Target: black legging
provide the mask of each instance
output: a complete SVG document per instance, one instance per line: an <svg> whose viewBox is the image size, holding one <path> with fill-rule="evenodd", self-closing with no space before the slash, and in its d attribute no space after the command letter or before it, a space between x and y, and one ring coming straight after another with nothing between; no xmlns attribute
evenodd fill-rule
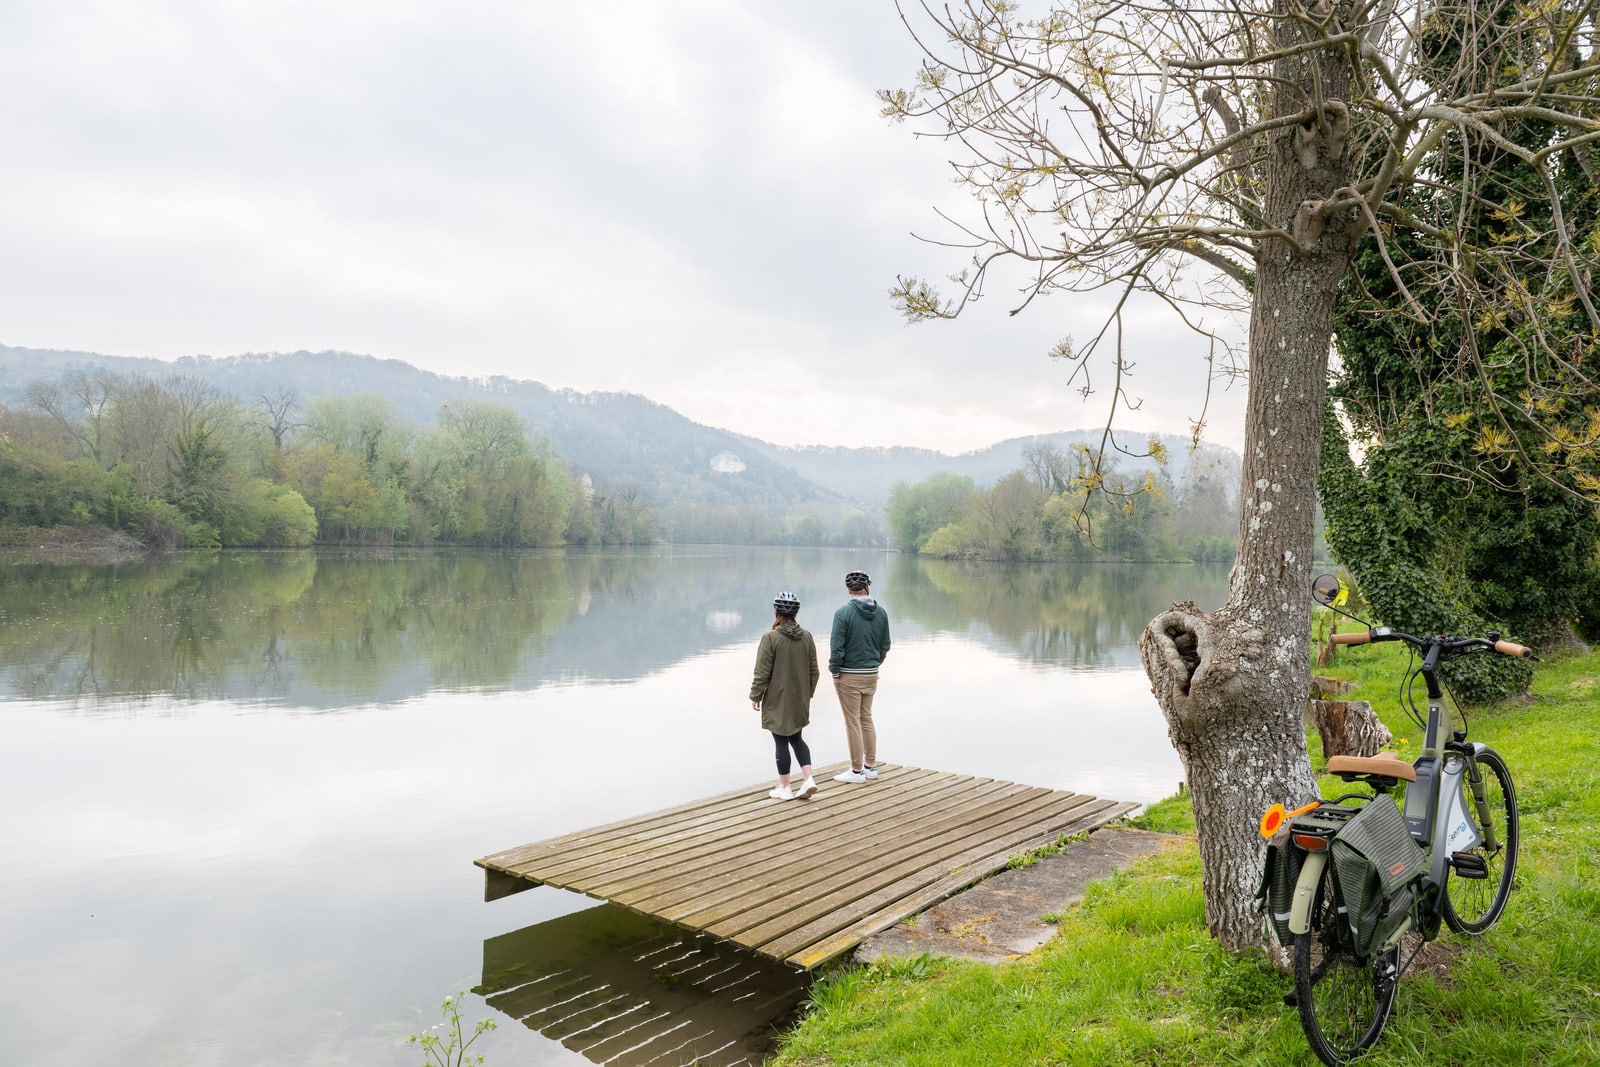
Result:
<svg viewBox="0 0 1600 1067"><path fill-rule="evenodd" d="M777 769L780 775L788 775L791 769L790 747L802 767L811 766L811 757L809 748L802 736L802 730L787 736L771 733L774 739Z"/></svg>

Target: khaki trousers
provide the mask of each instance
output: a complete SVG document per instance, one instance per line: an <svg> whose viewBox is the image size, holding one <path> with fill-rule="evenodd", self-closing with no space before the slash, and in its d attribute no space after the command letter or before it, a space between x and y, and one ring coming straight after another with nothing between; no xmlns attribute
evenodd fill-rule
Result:
<svg viewBox="0 0 1600 1067"><path fill-rule="evenodd" d="M872 717L872 706L878 680L877 674L846 674L838 675L834 682L845 722L851 765L856 770L875 765L877 752L875 728Z"/></svg>

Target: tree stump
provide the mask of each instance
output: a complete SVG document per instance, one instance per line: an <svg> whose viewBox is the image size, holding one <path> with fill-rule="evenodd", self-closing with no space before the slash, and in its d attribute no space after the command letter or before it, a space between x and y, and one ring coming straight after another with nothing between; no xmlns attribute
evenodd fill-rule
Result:
<svg viewBox="0 0 1600 1067"><path fill-rule="evenodd" d="M1355 682L1334 678L1329 676L1312 674L1310 688L1310 700L1326 700L1339 698L1355 688Z"/></svg>
<svg viewBox="0 0 1600 1067"><path fill-rule="evenodd" d="M1392 734L1379 720L1366 700L1331 700L1317 699L1310 701L1311 718L1320 735L1324 760L1341 755L1368 757L1375 755L1392 741Z"/></svg>

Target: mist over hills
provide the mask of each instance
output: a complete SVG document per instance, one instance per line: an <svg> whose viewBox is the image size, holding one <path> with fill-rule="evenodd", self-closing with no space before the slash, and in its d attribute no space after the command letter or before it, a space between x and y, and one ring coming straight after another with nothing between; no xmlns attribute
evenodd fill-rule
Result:
<svg viewBox="0 0 1600 1067"><path fill-rule="evenodd" d="M252 354L228 357L191 356L172 361L0 345L0 403L19 408L32 381L57 379L69 371L101 369L122 375L189 376L208 383L249 409L260 396L295 389L301 404L319 397L371 394L383 397L401 417L418 426L432 425L442 405L465 400L497 402L515 411L567 461L607 486L638 485L661 506L755 507L785 513L809 509L839 515L856 511L879 512L896 482L915 483L941 471L968 476L981 488L1024 465L1023 451L1031 444L1048 442L1063 450L1073 444L1099 445L1100 432L1079 430L1010 440L957 456L919 448L786 447L697 423L641 395L630 393L582 393L502 376L475 378L442 376L396 360L340 352ZM1179 478L1188 457L1186 436L1165 435L1171 477ZM1151 462L1119 456L1122 470L1143 470ZM1231 450L1205 445L1234 458Z"/></svg>
<svg viewBox="0 0 1600 1067"><path fill-rule="evenodd" d="M1050 445L1063 452L1078 444L1095 450L1101 446L1102 430L1073 430L1007 439L980 450L953 455L915 447L849 448L830 446L787 447L740 436L748 448L762 452L805 477L875 509L886 503L895 482L915 483L940 472L969 477L979 489L989 486L1004 476L1027 465L1025 453L1031 446ZM1175 480L1180 479L1188 464L1190 439L1183 435L1160 435L1158 439L1168 452L1166 471ZM1158 464L1145 455L1113 453L1109 458L1110 466L1126 472L1145 472ZM1147 436L1118 437L1131 453L1146 452ZM1235 472L1239 463L1235 453L1221 446L1203 444L1201 448L1231 458Z"/></svg>

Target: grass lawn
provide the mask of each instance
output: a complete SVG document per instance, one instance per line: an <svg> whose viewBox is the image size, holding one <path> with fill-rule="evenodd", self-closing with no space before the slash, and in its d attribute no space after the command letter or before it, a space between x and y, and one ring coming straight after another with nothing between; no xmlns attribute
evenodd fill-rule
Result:
<svg viewBox="0 0 1600 1067"><path fill-rule="evenodd" d="M925 957L838 968L818 982L811 1010L788 1037L776 1062L784 1065L1281 1064L1314 1063L1294 1009L1281 1002L1292 980L1255 959L1226 957L1205 932L1198 858L1186 796L1149 808L1137 824L1191 835L1186 846L1141 862L1092 887L1083 902L1058 917L1059 936L1023 960L999 966ZM1444 931L1429 953L1434 966L1412 968L1401 982L1394 1018L1364 1065L1600 1064L1600 741L1600 653L1539 664L1531 701L1473 710L1469 718L1471 738L1496 748L1509 764L1521 807L1521 858L1505 917L1475 940ZM1421 732L1401 710L1399 688L1408 656L1398 644L1342 650L1337 668L1320 671L1357 681L1352 698L1370 700L1395 736L1398 754L1410 761L1420 750ZM1321 763L1315 731L1310 732L1313 760ZM1343 783L1327 778L1326 795Z"/></svg>

